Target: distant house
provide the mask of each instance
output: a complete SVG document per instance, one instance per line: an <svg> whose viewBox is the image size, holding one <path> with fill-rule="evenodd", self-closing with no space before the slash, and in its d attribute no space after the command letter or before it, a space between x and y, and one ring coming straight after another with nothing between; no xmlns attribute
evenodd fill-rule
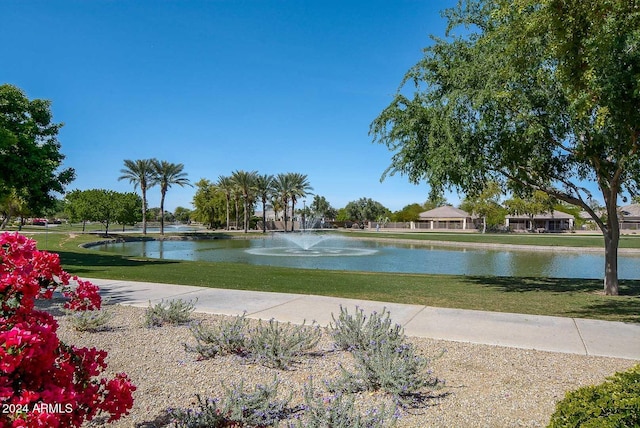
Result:
<svg viewBox="0 0 640 428"><path fill-rule="evenodd" d="M523 231L532 230L540 232L559 232L573 229L574 225L574 216L570 214L558 211L554 211L550 213L537 214L532 217L527 215L508 215L504 218L507 229L514 231Z"/></svg>
<svg viewBox="0 0 640 428"><path fill-rule="evenodd" d="M633 204L622 207L618 210L620 218L620 228L622 231L629 230L640 230L640 204Z"/></svg>
<svg viewBox="0 0 640 428"><path fill-rule="evenodd" d="M451 206L443 206L423 212L419 214L419 224L418 228L425 229L446 229L463 230L476 229L471 215L465 211Z"/></svg>

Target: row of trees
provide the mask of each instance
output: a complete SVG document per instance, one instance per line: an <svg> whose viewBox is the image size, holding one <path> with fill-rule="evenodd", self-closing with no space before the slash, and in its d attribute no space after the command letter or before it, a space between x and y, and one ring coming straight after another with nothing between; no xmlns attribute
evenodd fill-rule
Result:
<svg viewBox="0 0 640 428"><path fill-rule="evenodd" d="M256 171L235 170L230 176L219 176L215 183L203 178L196 184L197 190L193 200L195 219L212 226L218 221L223 212L227 231L230 227L230 217L233 211L236 217L236 226L240 223L239 218L242 213L244 231L248 233L250 218L257 203L261 203L263 216L262 220L263 232L266 231L266 208L271 207L277 215L282 211L286 230L288 229L288 221L296 211L296 205L299 200L309 195L312 188L306 175L300 173L260 174ZM324 198L318 198L318 205L315 212L320 212L324 209L321 205ZM290 230L294 230L292 221Z"/></svg>
<svg viewBox="0 0 640 428"><path fill-rule="evenodd" d="M164 223L165 217L164 204L167 191L171 186L176 185L183 187L191 185L186 173L183 170L185 166L181 163L174 163L153 159L124 160L124 169L121 169L121 175L117 180L127 180L134 185L134 189L140 187L142 198L142 205L141 209L143 229L143 234L147 234L147 190L157 185L160 187L161 196L160 209L160 233L164 235Z"/></svg>
<svg viewBox="0 0 640 428"><path fill-rule="evenodd" d="M109 226L113 223L117 223L122 225L124 230L124 225L134 225L141 220L143 203L139 195L133 192L121 193L110 190L98 189L93 189L89 190L75 190L66 194L65 200L64 210L70 222L83 222L83 232L87 221L96 221L102 223L105 228L105 233L109 233Z"/></svg>

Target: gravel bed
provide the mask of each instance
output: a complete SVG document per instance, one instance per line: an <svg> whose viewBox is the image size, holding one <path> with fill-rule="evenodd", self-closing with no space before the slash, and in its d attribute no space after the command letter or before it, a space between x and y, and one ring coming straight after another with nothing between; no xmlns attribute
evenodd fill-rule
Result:
<svg viewBox="0 0 640 428"><path fill-rule="evenodd" d="M430 357L433 374L446 382L442 388L434 391L424 408L402 412L397 427L539 427L547 424L556 402L564 397L566 392L588 384L599 383L616 372L633 367L638 361L557 353L418 338L409 338L423 356ZM185 352L184 343L195 343L187 326L169 326L148 329L143 326L145 308L115 305L106 307L113 315L106 331L94 333L71 330L65 315L56 316L60 324L59 335L64 342L78 346L95 347L108 351L108 373L126 372L137 387L134 397L134 406L130 415L110 425L114 427L167 427L166 409L191 407L196 401L196 393L206 397L222 397L222 384L229 386L243 381L246 389L258 383L271 383L276 376L280 381L280 393L292 395L298 404L302 394L302 386L312 375L316 386L322 385L321 381L337 374L339 364L349 366L352 356L347 352L332 351L332 341L325 335L318 346L322 353L306 357L291 370L283 371L252 364L237 356L221 356L207 360L199 360L197 354ZM357 397L364 407L371 407L386 399L379 394L364 393ZM192 319L215 322L223 316L195 313ZM86 426L104 426L104 419L98 418Z"/></svg>

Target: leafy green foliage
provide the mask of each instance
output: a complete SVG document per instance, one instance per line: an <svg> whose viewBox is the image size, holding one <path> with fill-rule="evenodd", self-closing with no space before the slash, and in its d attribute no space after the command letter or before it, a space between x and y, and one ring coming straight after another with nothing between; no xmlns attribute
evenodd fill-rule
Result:
<svg viewBox="0 0 640 428"><path fill-rule="evenodd" d="M400 210L392 214L390 220L396 222L403 222L418 221L420 213L425 211L424 207L417 203L407 205Z"/></svg>
<svg viewBox="0 0 640 428"><path fill-rule="evenodd" d="M191 315L195 308L195 301L185 301L181 299L177 299L166 302L163 300L155 305L151 305L151 301L145 312L145 319L144 324L148 327L158 327L167 324L180 324L185 323L190 320Z"/></svg>
<svg viewBox="0 0 640 428"><path fill-rule="evenodd" d="M640 15L636 2L604 0L468 0L445 12L450 37L434 39L433 45L425 49L424 58L407 73L393 101L373 122L370 130L375 142L385 144L393 153L391 165L383 176L396 173L407 175L411 182L428 181L433 188L455 187L469 194L478 194L490 180L520 196L539 190L588 212L605 237L605 294L618 294L617 259L619 224L616 214L618 197L624 193L637 194L640 177L640 79L640 32ZM607 223L590 207L591 194L583 181L588 181L600 190L606 205ZM458 25L466 27L463 36L451 36ZM413 96L408 98L405 86L414 83Z"/></svg>
<svg viewBox="0 0 640 428"><path fill-rule="evenodd" d="M102 223L105 227L105 233L108 233L110 225L115 222L125 225L131 225L136 223L141 217L142 199L136 194L131 192L123 193L102 189L92 189L83 191L75 190L65 196L65 210L71 221L96 221Z"/></svg>
<svg viewBox="0 0 640 428"><path fill-rule="evenodd" d="M370 198L361 198L356 201L352 201L347 204L344 209L344 213L346 216L345 220L350 220L360 222L371 221L383 217L387 217L391 215L390 210L382 205L380 202L375 201Z"/></svg>
<svg viewBox="0 0 640 428"><path fill-rule="evenodd" d="M75 171L70 168L58 170L65 157L60 152L61 145L57 139L58 133L63 124L52 123L51 102L39 99L29 100L21 90L13 85L3 84L0 88L0 166L0 200L9 195L13 195L16 200L21 200L27 209L35 213L41 212L54 204L54 193L63 193L65 188L75 177Z"/></svg>
<svg viewBox="0 0 640 428"><path fill-rule="evenodd" d="M640 426L640 364L625 372L619 372L600 385L584 387L568 393L562 401L558 402L549 424L549 428L579 427L584 428L628 428Z"/></svg>

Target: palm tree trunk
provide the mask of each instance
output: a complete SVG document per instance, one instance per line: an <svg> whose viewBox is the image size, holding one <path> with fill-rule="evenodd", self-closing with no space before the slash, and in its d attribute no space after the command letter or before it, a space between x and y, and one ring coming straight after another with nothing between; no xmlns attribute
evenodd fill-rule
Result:
<svg viewBox="0 0 640 428"><path fill-rule="evenodd" d="M244 224L244 233L248 233L248 225L249 227L248 220L248 200L246 196L244 199L243 208L244 206L244 214L243 218Z"/></svg>
<svg viewBox="0 0 640 428"><path fill-rule="evenodd" d="M141 188L142 196L142 218L143 234L146 235L147 233L147 220L146 215L147 207L146 188Z"/></svg>
<svg viewBox="0 0 640 428"><path fill-rule="evenodd" d="M291 230L293 233L294 229L294 216L295 200L296 199L292 198L291 203L292 207L291 214Z"/></svg>
<svg viewBox="0 0 640 428"><path fill-rule="evenodd" d="M263 198L262 203L262 208L263 220L262 225L263 233L266 233L266 211L265 213L266 206L266 202Z"/></svg>
<svg viewBox="0 0 640 428"><path fill-rule="evenodd" d="M161 194L160 213L160 234L164 236L164 203L166 192L162 192Z"/></svg>

